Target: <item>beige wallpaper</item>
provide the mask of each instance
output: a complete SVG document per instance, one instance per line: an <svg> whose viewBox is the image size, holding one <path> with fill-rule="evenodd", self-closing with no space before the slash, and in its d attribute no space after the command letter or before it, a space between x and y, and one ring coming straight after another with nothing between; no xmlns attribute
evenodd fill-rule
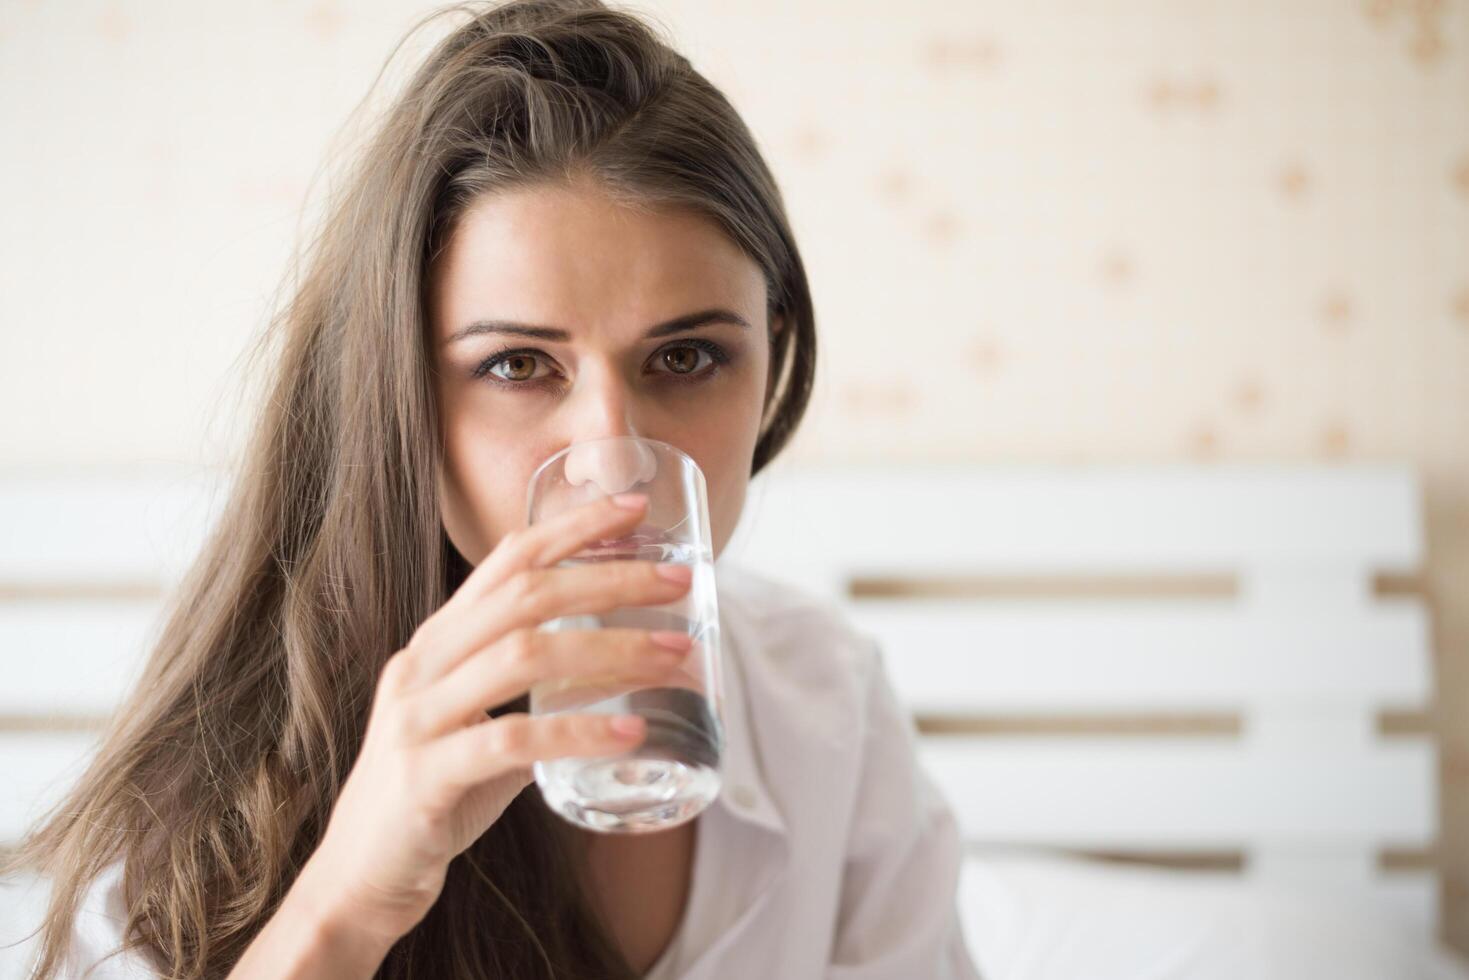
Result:
<svg viewBox="0 0 1469 980"><path fill-rule="evenodd" d="M1443 743L1447 938L1469 953L1469 57L1469 0L1029 0L1023 3L665 1L632 5L663 19L688 54L743 110L780 176L813 279L824 342L817 400L795 451L804 456L1038 461L1408 459L1420 465L1428 490L1430 565L1421 584L1433 603L1442 700L1432 720ZM258 4L0 0L0 206L8 233L0 237L1 463L217 459L231 451L240 355L269 301L313 175L395 39L427 5L387 1L273 0Z"/></svg>

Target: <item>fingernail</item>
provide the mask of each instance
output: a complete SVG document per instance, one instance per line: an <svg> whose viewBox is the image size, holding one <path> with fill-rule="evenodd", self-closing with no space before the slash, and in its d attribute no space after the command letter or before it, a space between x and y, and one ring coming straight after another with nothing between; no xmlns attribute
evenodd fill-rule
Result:
<svg viewBox="0 0 1469 980"><path fill-rule="evenodd" d="M692 569L691 565L668 562L660 562L656 569L658 575L670 581L685 584L691 581Z"/></svg>
<svg viewBox="0 0 1469 980"><path fill-rule="evenodd" d="M615 505L626 509L635 510L640 509L647 503L648 497L646 494L636 493L620 493L612 496L612 500Z"/></svg>
<svg viewBox="0 0 1469 980"><path fill-rule="evenodd" d="M687 652L692 646L692 638L686 633L667 630L655 630L650 632L650 638L654 644L676 651Z"/></svg>
<svg viewBox="0 0 1469 980"><path fill-rule="evenodd" d="M617 715L610 720L609 725L614 732L623 735L634 735L641 734L644 728L645 722L641 716L633 715Z"/></svg>

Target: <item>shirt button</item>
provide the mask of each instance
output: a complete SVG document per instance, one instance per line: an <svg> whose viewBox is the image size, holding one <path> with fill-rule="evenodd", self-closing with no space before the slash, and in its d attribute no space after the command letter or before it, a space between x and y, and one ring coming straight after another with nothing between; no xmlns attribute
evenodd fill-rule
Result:
<svg viewBox="0 0 1469 980"><path fill-rule="evenodd" d="M754 807L756 802L756 796L752 789L744 785L740 785L733 788L731 792L733 801L742 808L746 809L750 809Z"/></svg>

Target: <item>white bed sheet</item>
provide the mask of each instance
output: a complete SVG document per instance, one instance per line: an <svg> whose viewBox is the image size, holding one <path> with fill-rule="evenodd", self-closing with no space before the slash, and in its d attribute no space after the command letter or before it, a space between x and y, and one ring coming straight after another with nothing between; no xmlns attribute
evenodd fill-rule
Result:
<svg viewBox="0 0 1469 980"><path fill-rule="evenodd" d="M1110 863L1037 851L993 850L967 862L960 887L968 947L987 980L1303 980L1469 980L1469 965L1380 903L1331 890L1262 884L1220 874Z"/></svg>

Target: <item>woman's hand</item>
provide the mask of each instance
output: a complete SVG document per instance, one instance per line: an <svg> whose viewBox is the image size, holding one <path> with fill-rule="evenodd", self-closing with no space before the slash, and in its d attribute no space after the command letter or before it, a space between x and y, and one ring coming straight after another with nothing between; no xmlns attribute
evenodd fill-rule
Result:
<svg viewBox="0 0 1469 980"><path fill-rule="evenodd" d="M553 568L588 544L627 533L646 509L646 496L636 495L630 509L611 498L595 501L505 536L442 607L421 624L406 647L389 657L377 686L362 750L335 804L323 840L301 873L314 895L331 902L339 920L388 947L424 917L442 890L448 863L488 829L532 778L532 761L620 754L639 744L644 734L643 719L633 716L570 713L533 717L518 712L487 719L486 710L515 699L539 681L596 674L650 682L682 660L692 644L684 634L624 628L539 632L536 625L560 616L606 612L620 606L670 603L689 589L688 567L631 559Z"/></svg>

